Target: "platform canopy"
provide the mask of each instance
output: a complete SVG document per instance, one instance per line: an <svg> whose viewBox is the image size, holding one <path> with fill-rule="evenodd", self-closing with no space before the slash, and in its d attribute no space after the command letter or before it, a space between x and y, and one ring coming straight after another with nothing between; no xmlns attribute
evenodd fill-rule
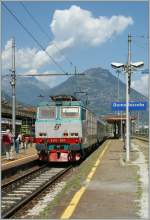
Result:
<svg viewBox="0 0 150 220"><path fill-rule="evenodd" d="M108 123L112 123L117 122L126 121L126 115L124 114L122 115L105 115L104 118ZM136 120L137 117L135 116L130 116L130 120L133 120L131 121Z"/></svg>

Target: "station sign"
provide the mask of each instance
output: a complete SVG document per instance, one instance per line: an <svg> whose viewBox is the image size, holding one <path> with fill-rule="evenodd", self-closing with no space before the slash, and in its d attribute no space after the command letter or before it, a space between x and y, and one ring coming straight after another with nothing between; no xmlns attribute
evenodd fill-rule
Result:
<svg viewBox="0 0 150 220"><path fill-rule="evenodd" d="M129 103L129 110L140 111L138 110L145 111L147 108L147 102L145 101L132 101L130 102ZM112 107L112 111L125 111L126 109L126 102L112 102L112 106L110 107Z"/></svg>

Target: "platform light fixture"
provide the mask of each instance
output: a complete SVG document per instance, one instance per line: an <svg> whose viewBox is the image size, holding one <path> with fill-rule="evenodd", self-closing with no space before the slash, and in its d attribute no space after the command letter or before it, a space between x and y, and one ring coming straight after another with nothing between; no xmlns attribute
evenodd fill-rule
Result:
<svg viewBox="0 0 150 220"><path fill-rule="evenodd" d="M134 68L138 68L143 67L144 63L143 61L135 62L131 62L131 34L128 34L128 60L126 64L120 63L115 62L111 63L112 68L118 69L119 68L123 68L123 70L126 74L126 161L127 163L130 159L130 154L129 156L130 148L130 129L129 112L129 102L130 96L129 98L130 93L131 75L132 71L133 73Z"/></svg>

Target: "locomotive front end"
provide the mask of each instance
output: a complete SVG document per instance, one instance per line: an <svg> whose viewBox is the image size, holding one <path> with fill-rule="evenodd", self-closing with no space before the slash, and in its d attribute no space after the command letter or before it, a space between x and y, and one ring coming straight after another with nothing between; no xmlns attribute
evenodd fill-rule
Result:
<svg viewBox="0 0 150 220"><path fill-rule="evenodd" d="M35 125L36 141L36 148L39 155L39 159L43 161L54 162L71 162L80 160L81 156L81 150L82 130L82 126L80 114L80 107L78 103L70 102L65 101L58 104L57 102L52 102L50 105L49 103L42 105L37 108L37 117Z"/></svg>

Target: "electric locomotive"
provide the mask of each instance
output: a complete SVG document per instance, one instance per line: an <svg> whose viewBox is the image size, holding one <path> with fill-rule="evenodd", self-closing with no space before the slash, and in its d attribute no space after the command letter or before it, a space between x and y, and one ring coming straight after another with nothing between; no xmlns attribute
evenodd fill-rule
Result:
<svg viewBox="0 0 150 220"><path fill-rule="evenodd" d="M51 102L42 102L38 105L37 110L37 116L35 124L35 134L36 148L39 155L39 159L43 161L54 162L71 162L78 161L91 151L91 148L95 147L107 136L106 131L106 126L104 122L100 121L96 115L89 110L83 104L81 101L72 96L62 95L56 96L51 96Z"/></svg>

